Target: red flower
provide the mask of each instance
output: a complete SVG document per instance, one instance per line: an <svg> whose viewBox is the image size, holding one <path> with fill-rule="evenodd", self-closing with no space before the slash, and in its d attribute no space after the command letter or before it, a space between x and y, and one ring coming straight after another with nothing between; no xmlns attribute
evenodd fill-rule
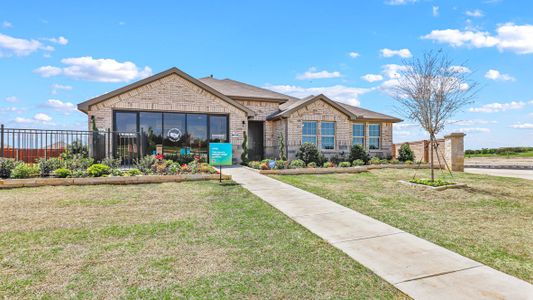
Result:
<svg viewBox="0 0 533 300"><path fill-rule="evenodd" d="M161 160L165 157L161 154L157 154L155 157L156 159Z"/></svg>

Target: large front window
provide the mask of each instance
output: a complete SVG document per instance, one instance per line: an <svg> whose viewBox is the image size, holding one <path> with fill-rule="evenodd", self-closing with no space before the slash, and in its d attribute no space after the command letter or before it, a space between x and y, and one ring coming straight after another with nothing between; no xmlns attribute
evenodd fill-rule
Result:
<svg viewBox="0 0 533 300"><path fill-rule="evenodd" d="M364 134L365 128L364 124L353 124L353 128L352 132L353 132L352 140L352 144L353 146L358 145L360 145L364 147L364 140L365 132Z"/></svg>
<svg viewBox="0 0 533 300"><path fill-rule="evenodd" d="M369 149L380 149L380 135L381 131L380 124L372 124L370 125L369 126Z"/></svg>
<svg viewBox="0 0 533 300"><path fill-rule="evenodd" d="M335 148L335 123L333 122L322 122L321 125L321 145L322 149L327 150L334 150Z"/></svg>
<svg viewBox="0 0 533 300"><path fill-rule="evenodd" d="M114 131L125 132L142 132L142 146L145 154L176 154L180 155L189 154L198 154L203 156L207 155L209 142L228 142L228 117L224 115L192 114L185 113L163 112L128 112L116 111L114 118L115 122L114 127Z"/></svg>
<svg viewBox="0 0 533 300"><path fill-rule="evenodd" d="M317 122L303 122L302 133L302 144L305 143L311 143L316 145L317 141Z"/></svg>

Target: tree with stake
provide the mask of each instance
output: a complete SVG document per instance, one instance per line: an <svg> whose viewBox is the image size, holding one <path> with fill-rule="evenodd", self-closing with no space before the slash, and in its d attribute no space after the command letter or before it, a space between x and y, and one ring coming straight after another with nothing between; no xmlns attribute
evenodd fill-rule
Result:
<svg viewBox="0 0 533 300"><path fill-rule="evenodd" d="M472 80L470 70L463 65L456 65L442 50L425 52L422 57L403 61L404 67L399 72L397 82L392 89L394 98L400 105L400 113L409 119L416 121L430 136L430 159L431 181L434 181L434 155L436 135L443 130L446 123L454 114L467 104L472 103L477 93L478 83Z"/></svg>

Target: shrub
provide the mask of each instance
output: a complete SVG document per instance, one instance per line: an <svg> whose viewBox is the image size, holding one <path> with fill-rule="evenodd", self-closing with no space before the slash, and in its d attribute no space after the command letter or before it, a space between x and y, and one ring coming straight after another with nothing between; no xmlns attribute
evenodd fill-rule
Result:
<svg viewBox="0 0 533 300"><path fill-rule="evenodd" d="M121 170L117 168L112 168L110 174L113 176L124 176L124 172Z"/></svg>
<svg viewBox="0 0 533 300"><path fill-rule="evenodd" d="M96 177L100 177L104 175L106 175L110 173L111 169L109 166L102 164L95 164L86 169L89 176Z"/></svg>
<svg viewBox="0 0 533 300"><path fill-rule="evenodd" d="M121 159L119 158L113 159L115 158L104 158L100 163L108 166L113 169L116 169L120 167L121 163Z"/></svg>
<svg viewBox="0 0 533 300"><path fill-rule="evenodd" d="M401 162L397 159L391 159L390 162L392 164L398 164Z"/></svg>
<svg viewBox="0 0 533 300"><path fill-rule="evenodd" d="M284 160L276 160L275 163L275 167L273 168L278 169L286 169L288 165L288 162Z"/></svg>
<svg viewBox="0 0 533 300"><path fill-rule="evenodd" d="M382 164L389 164L389 160L385 159L381 159L380 162Z"/></svg>
<svg viewBox="0 0 533 300"><path fill-rule="evenodd" d="M332 162L324 162L323 165L324 168L331 168L335 167L335 164Z"/></svg>
<svg viewBox="0 0 533 300"><path fill-rule="evenodd" d="M309 143L305 143L300 146L300 147L296 155L297 158L305 163L304 165L306 165L311 162L314 162L318 164L321 162L321 154L318 150L317 146L313 144Z"/></svg>
<svg viewBox="0 0 533 300"><path fill-rule="evenodd" d="M190 154L178 155L180 154L165 154L164 157L165 160L170 160L180 165L187 164L195 160L194 155Z"/></svg>
<svg viewBox="0 0 533 300"><path fill-rule="evenodd" d="M40 171L39 167L36 165L32 165L24 163L18 163L12 171L11 173L11 177L20 179L23 178L27 178L34 177L39 175Z"/></svg>
<svg viewBox="0 0 533 300"><path fill-rule="evenodd" d="M349 157L349 161L360 160L364 162L364 164L367 164L369 160L369 156L367 152L365 150L362 145L354 145L356 146L352 146Z"/></svg>
<svg viewBox="0 0 533 300"><path fill-rule="evenodd" d="M330 161L336 165L339 165L341 162L346 161L345 153L343 152L339 153L341 154L336 154L332 156L329 160Z"/></svg>
<svg viewBox="0 0 533 300"><path fill-rule="evenodd" d="M405 164L412 165L413 163L413 161L409 160L408 160L404 162Z"/></svg>
<svg viewBox="0 0 533 300"><path fill-rule="evenodd" d="M173 163L170 161L161 160L161 161L158 160L152 165L151 170L152 172L156 174L163 175L167 173L169 164Z"/></svg>
<svg viewBox="0 0 533 300"><path fill-rule="evenodd" d="M287 160L285 144L285 142L283 134L280 134L278 138L278 145L279 159L282 160Z"/></svg>
<svg viewBox="0 0 533 300"><path fill-rule="evenodd" d="M247 135L246 131L243 131L243 139L242 148L241 159L241 163L245 165L248 163L248 142Z"/></svg>
<svg viewBox="0 0 533 300"><path fill-rule="evenodd" d="M82 170L73 170L75 171L71 171L71 173L70 177L76 178L80 178L87 177L88 175L86 171Z"/></svg>
<svg viewBox="0 0 533 300"><path fill-rule="evenodd" d="M261 163L260 165L260 169L263 170L268 170L270 169L268 163Z"/></svg>
<svg viewBox="0 0 533 300"><path fill-rule="evenodd" d="M135 169L131 169L127 171L126 170L126 174L130 176L137 176L142 175L142 173L139 169L133 168Z"/></svg>
<svg viewBox="0 0 533 300"><path fill-rule="evenodd" d="M156 163L157 159L152 155L147 155L142 158L137 160L136 161L135 163L137 168L138 169L143 173L146 174L151 172L152 170L152 166Z"/></svg>
<svg viewBox="0 0 533 300"><path fill-rule="evenodd" d="M15 168L18 163L18 162L12 159L6 158L0 158L0 178L8 178L10 177L13 170Z"/></svg>
<svg viewBox="0 0 533 300"><path fill-rule="evenodd" d="M354 166L360 166L365 165L365 162L364 161L360 159L357 159L353 161L352 164Z"/></svg>
<svg viewBox="0 0 533 300"><path fill-rule="evenodd" d="M311 162L307 164L307 167L310 168L316 168L317 166L318 165L314 162Z"/></svg>
<svg viewBox="0 0 533 300"><path fill-rule="evenodd" d="M341 161L338 165L338 166L343 168L348 167L352 166L351 165L350 162L346 161L342 162Z"/></svg>
<svg viewBox="0 0 533 300"><path fill-rule="evenodd" d="M72 173L71 170L64 168L60 168L58 169L57 169L53 172L56 177L62 178L66 178L70 176L71 176Z"/></svg>
<svg viewBox="0 0 533 300"><path fill-rule="evenodd" d="M69 169L72 171L84 171L94 163L94 159L92 158L86 158L79 156L75 156L77 157L68 158L63 161L63 163L64 167Z"/></svg>
<svg viewBox="0 0 533 300"><path fill-rule="evenodd" d="M299 159L296 159L291 161L289 167L292 169L300 168L304 168L306 165L306 164L303 160Z"/></svg>
<svg viewBox="0 0 533 300"><path fill-rule="evenodd" d="M379 157L375 156L371 158L369 162L374 165L375 164L381 164L381 159Z"/></svg>
<svg viewBox="0 0 533 300"><path fill-rule="evenodd" d="M37 161L40 172L40 176L49 176L51 172L62 167L62 161L57 158L51 158L49 159L41 158Z"/></svg>
<svg viewBox="0 0 533 300"><path fill-rule="evenodd" d="M248 163L248 167L255 169L260 169L260 167L261 163L257 161L251 161Z"/></svg>
<svg viewBox="0 0 533 300"><path fill-rule="evenodd" d="M402 144L399 150L398 155L398 160L404 162L408 160L413 161L414 161L415 157L413 152L410 147L409 144L405 143L406 144Z"/></svg>

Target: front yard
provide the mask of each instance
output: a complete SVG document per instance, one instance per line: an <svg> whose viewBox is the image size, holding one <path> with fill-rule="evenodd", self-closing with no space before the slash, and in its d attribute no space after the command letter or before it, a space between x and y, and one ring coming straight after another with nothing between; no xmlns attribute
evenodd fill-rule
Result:
<svg viewBox="0 0 533 300"><path fill-rule="evenodd" d="M453 189L437 192L403 185L397 182L399 179L408 180L413 176L413 169L383 169L357 174L304 175L293 176L287 175L277 175L272 177L319 195L442 246L495 268L533 283L533 182L528 180L461 173L454 173L454 181L469 184L467 189ZM417 170L419 176L428 178L429 170Z"/></svg>
<svg viewBox="0 0 533 300"><path fill-rule="evenodd" d="M377 299L406 298L399 291L345 255L292 221L238 185L221 186L214 182L187 182L126 186L73 186L26 188L0 191L0 298L270 298L346 298Z"/></svg>

